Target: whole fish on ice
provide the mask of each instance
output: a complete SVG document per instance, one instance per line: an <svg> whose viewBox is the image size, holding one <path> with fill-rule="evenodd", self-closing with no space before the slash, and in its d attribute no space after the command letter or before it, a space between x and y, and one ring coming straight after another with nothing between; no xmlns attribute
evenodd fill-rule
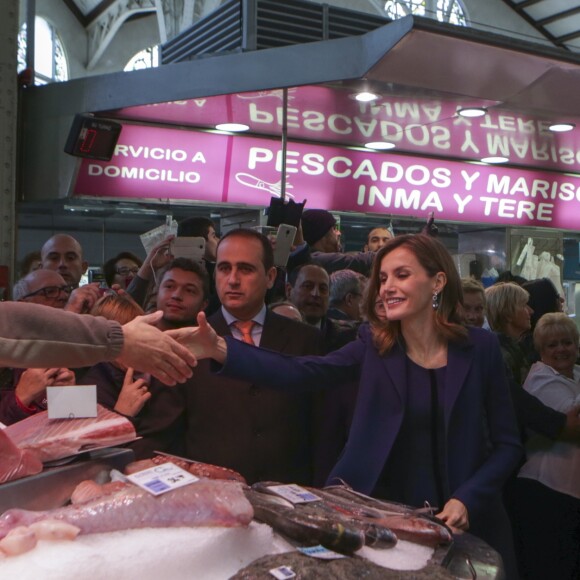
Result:
<svg viewBox="0 0 580 580"><path fill-rule="evenodd" d="M79 528L81 534L85 534L142 528L209 526L235 527L248 525L253 518L253 509L244 495L241 483L226 481L200 480L195 483L176 489L156 497L132 484L114 493L103 496L88 502L47 511L32 511L16 509L10 509L0 516L0 538L4 538L11 530L19 526L29 526L37 521L48 520L64 521Z"/></svg>

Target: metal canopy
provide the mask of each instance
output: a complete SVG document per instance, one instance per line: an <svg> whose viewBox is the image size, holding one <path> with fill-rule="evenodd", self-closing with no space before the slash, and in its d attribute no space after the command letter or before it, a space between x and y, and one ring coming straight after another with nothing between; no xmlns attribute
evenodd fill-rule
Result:
<svg viewBox="0 0 580 580"><path fill-rule="evenodd" d="M292 120L288 125L288 138L349 146L362 146L368 136L370 124L382 120L380 110L397 108L438 111L437 117L422 114L408 122L426 132L437 126L450 131L458 123L457 108L469 105L487 107L492 120L488 121L487 134L493 134L493 122L497 125L496 138L515 139L519 148L536 140L549 121L570 121L580 126L580 101L574 98L580 91L580 55L565 54L561 51L508 42L505 38L407 17L360 36L238 54L207 57L153 69L88 78L27 89L22 93L24 170L21 190L26 200L66 197L77 161L61 152L74 114L80 112L150 124L208 129L223 121L250 121L250 133L280 138L281 123L252 122L245 107L239 105L248 94L275 95L279 89L288 89ZM455 159L473 160L478 157L459 140L449 139L448 147L435 153L408 136L404 118L392 134L384 134L398 143L394 152L426 154ZM364 129L360 131L311 131L303 119L314 110L327 119L337 116ZM532 160L522 155L512 163L580 173L580 160L562 163L557 156L536 155ZM365 88L380 93L380 101L363 106L352 98L353 93ZM556 143L577 152L580 148L579 128ZM266 110L276 116L280 107L272 104ZM195 107L195 99L203 99L208 106Z"/></svg>

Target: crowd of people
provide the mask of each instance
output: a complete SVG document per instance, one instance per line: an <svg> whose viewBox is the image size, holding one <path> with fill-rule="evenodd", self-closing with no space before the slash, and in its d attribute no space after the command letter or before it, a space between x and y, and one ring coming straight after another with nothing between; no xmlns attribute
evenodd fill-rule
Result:
<svg viewBox="0 0 580 580"><path fill-rule="evenodd" d="M78 286L87 266L80 244L70 235L58 234L47 240L37 257L31 256L14 288L13 303L0 305L0 365L0 422L12 424L45 409L47 385L96 384L99 403L132 419L140 439L131 444L138 459L162 451L235 469L251 483L264 480L314 485L344 481L358 491L419 507L428 504L443 521L456 530L470 530L501 553L508 578L580 578L580 368L577 363L579 335L574 322L562 312L563 300L549 279L500 282L485 289L477 279L460 279L452 258L437 237L434 223L420 233L394 236L390 227L372 228L362 252L341 253L339 232L333 215L324 210L306 210L286 268L275 267L271 241L253 229L233 229L219 239L214 224L207 218L190 218L179 224L179 235L205 238L203 263L171 256L171 236L156 245L143 260L127 251L114 256L102 266L107 288L96 282Z"/></svg>

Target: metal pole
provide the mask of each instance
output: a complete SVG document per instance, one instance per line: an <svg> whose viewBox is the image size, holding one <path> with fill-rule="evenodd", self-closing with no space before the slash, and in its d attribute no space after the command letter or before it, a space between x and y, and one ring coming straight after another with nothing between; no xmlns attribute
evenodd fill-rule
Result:
<svg viewBox="0 0 580 580"><path fill-rule="evenodd" d="M280 198L285 201L286 191L286 166L287 144L287 131L288 125L287 121L288 111L288 92L287 88L283 88L283 110L282 133L281 137L282 139L282 153L281 176Z"/></svg>

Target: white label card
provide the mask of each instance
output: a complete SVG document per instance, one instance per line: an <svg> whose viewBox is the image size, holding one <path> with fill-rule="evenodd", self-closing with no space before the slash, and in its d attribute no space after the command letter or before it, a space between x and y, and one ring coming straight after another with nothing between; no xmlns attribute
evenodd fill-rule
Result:
<svg viewBox="0 0 580 580"><path fill-rule="evenodd" d="M303 547L297 548L298 551L310 557L327 560L331 560L336 559L345 558L346 556L333 551L328 549L321 545L310 547Z"/></svg>
<svg viewBox="0 0 580 580"><path fill-rule="evenodd" d="M296 577L296 575L291 567L285 566L281 566L274 569L269 570L269 574L278 580L289 580Z"/></svg>
<svg viewBox="0 0 580 580"><path fill-rule="evenodd" d="M156 496L172 490L198 481L200 479L172 463L169 462L140 471L127 476L127 479L136 485Z"/></svg>
<svg viewBox="0 0 580 580"><path fill-rule="evenodd" d="M295 484L290 484L286 485L282 485L268 486L268 489L290 502L294 504L304 503L316 501L320 501L321 498L300 486Z"/></svg>
<svg viewBox="0 0 580 580"><path fill-rule="evenodd" d="M91 418L97 416L97 394L96 385L83 385L79 386L50 386L46 387L48 419L62 419Z"/></svg>

